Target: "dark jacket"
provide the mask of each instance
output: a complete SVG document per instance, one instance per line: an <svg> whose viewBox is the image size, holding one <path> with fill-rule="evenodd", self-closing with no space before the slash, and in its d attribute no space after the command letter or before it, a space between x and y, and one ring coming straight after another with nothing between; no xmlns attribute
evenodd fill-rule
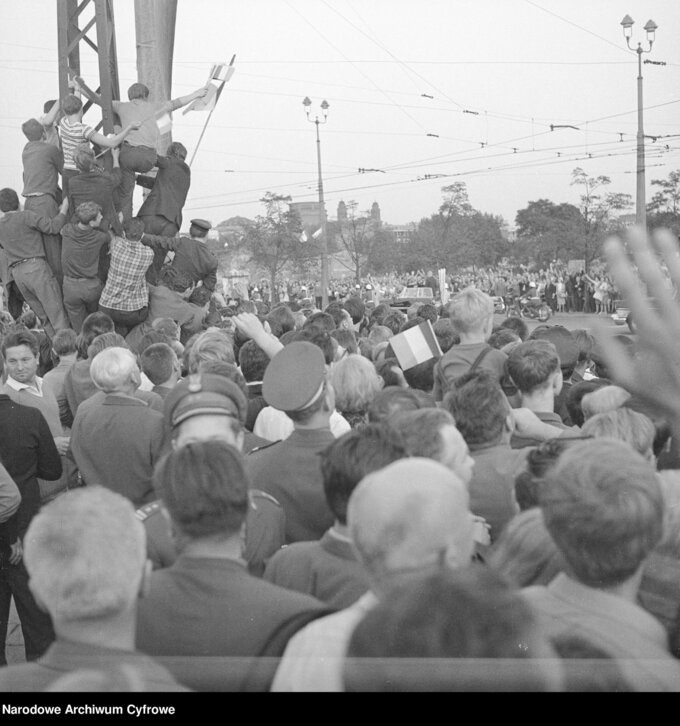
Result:
<svg viewBox="0 0 680 726"><path fill-rule="evenodd" d="M76 224L66 224L62 230L62 267L64 276L74 278L85 278L92 279L97 278L101 249L110 242L110 236L108 232L90 227L82 228Z"/></svg>
<svg viewBox="0 0 680 726"><path fill-rule="evenodd" d="M95 202L102 208L102 215L106 224L101 225L103 229L113 228L114 232L119 235L122 233L122 226L114 207L114 193L120 185L122 176L120 168L116 167L110 172L95 171L87 172L81 172L70 179L68 188L69 192L70 210L72 214L80 203L91 201Z"/></svg>
<svg viewBox="0 0 680 726"><path fill-rule="evenodd" d="M211 292L215 290L218 261L205 242L185 236L172 238L146 234L142 236L141 243L154 250L156 260L159 252L166 253L171 251L175 253L171 266L179 272L186 275L195 283L200 281Z"/></svg>
<svg viewBox="0 0 680 726"><path fill-rule="evenodd" d="M250 575L243 564L232 560L212 558L195 558L181 555L171 567L153 572L150 581L150 592L138 602L137 647L166 666L179 682L195 690L268 690L274 675L278 660L292 636L311 621L331 612L315 599L285 590Z"/></svg>
<svg viewBox="0 0 680 726"><path fill-rule="evenodd" d="M182 211L191 183L191 171L189 166L182 160L172 157L157 156L157 165L159 170L150 192L138 212L138 216L161 216L173 223L180 229L182 225Z"/></svg>
<svg viewBox="0 0 680 726"><path fill-rule="evenodd" d="M43 217L32 211L9 211L0 220L0 244L6 252L9 267L15 262L34 257L45 258L45 253L42 234L59 234L66 221L65 215L58 214L52 219Z"/></svg>
<svg viewBox="0 0 680 726"><path fill-rule="evenodd" d="M22 153L24 189L22 193L24 197L33 194L48 194L56 200L58 187L58 177L62 170L63 164L63 158L60 150L55 146L43 141L31 141L26 144Z"/></svg>

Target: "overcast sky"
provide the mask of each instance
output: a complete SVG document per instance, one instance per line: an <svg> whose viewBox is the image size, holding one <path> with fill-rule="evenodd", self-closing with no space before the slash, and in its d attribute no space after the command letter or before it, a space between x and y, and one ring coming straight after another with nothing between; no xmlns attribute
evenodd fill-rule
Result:
<svg viewBox="0 0 680 726"><path fill-rule="evenodd" d="M178 0L173 95L184 95L205 82L211 63L236 56L236 70L215 111L192 169L193 179L184 219L199 215L217 223L233 215L253 216L262 210L258 200L267 190L289 194L298 202L316 199L316 156L314 126L305 120L302 100L307 94L317 107L325 97L331 105L327 124L320 129L328 216L334 217L339 200L356 200L361 211L378 201L384 221L403 225L436 211L444 184L465 180L474 207L513 220L518 209L537 198L576 202L577 190L570 186L572 170L579 165L592 175L611 175L611 190L635 194L636 56L626 51L620 21L627 12L635 19L634 39L644 39L643 25L651 17L659 26L651 59L668 62L665 67L645 65L645 133L652 135L680 134L680 2L672 0L430 0ZM40 114L44 100L57 95L57 29L55 0L4 1L0 6L0 72L2 76L0 119L1 186L21 187L21 121ZM133 1L114 0L121 93L136 79ZM648 181L680 167L680 137L648 142ZM174 137L193 153L206 113L175 114ZM91 54L81 50L82 74L96 81L96 66ZM573 124L580 128L550 131L549 124ZM434 173L455 177L417 181ZM385 171L358 174L359 167Z"/></svg>

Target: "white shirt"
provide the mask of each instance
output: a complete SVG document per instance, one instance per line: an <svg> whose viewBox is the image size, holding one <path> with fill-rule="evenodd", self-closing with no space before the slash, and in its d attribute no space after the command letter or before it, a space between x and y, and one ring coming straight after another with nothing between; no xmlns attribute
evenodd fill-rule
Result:
<svg viewBox="0 0 680 726"><path fill-rule="evenodd" d="M28 392L38 397L43 397L43 388L42 384L43 378L36 376L34 380L35 385L18 382L9 375L6 381L6 385L16 391L28 390Z"/></svg>
<svg viewBox="0 0 680 726"><path fill-rule="evenodd" d="M271 687L271 692L340 692L344 691L343 678L343 669L346 653L352 633L365 614L378 603L377 597L370 591L349 607L326 617L315 620L300 631L289 641L278 668Z"/></svg>
<svg viewBox="0 0 680 726"><path fill-rule="evenodd" d="M254 434L272 442L287 439L294 430L294 425L291 419L283 412L268 406L266 406L257 416L253 430ZM351 426L343 416L335 410L330 417L330 429L335 438L339 438L344 434L351 430Z"/></svg>

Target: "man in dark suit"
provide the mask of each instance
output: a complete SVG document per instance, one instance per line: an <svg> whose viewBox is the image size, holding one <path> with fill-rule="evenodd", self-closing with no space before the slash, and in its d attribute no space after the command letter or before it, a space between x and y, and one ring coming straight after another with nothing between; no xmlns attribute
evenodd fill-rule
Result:
<svg viewBox="0 0 680 726"><path fill-rule="evenodd" d="M148 596L140 603L137 628L137 647L165 664L179 681L190 688L201 690L269 690L276 663L291 636L311 621L327 613L322 604L310 597L285 590L250 575L242 559L249 487L240 452L221 441L204 441L185 444L176 449L159 464L154 476L154 484L160 492L175 529L183 541L181 554L171 567L152 573Z"/></svg>
<svg viewBox="0 0 680 726"><path fill-rule="evenodd" d="M180 142L174 142L168 147L167 156L158 156L156 163L158 170L155 180L149 177L138 177L136 183L151 190L138 212L138 216L143 220L146 233L167 237L175 237L181 228L182 220L182 211L191 183L191 169L186 163L187 149Z"/></svg>

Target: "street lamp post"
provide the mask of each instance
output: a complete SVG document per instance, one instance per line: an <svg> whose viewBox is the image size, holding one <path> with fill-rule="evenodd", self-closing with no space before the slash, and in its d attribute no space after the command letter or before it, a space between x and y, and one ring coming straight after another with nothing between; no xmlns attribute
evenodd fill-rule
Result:
<svg viewBox="0 0 680 726"><path fill-rule="evenodd" d="M329 103L324 99L320 106L323 114L323 121L317 116L312 120L310 116L310 108L312 103L308 96L304 98L303 103L308 121L316 125L317 158L318 164L318 185L319 207L319 222L321 230L321 268L322 308L325 309L328 304L329 273L328 266L328 254L327 231L321 160L321 152L319 126L327 122Z"/></svg>
<svg viewBox="0 0 680 726"><path fill-rule="evenodd" d="M655 37L655 32L658 26L650 19L644 27L649 45L649 50L643 50L642 43L638 42L636 51L638 58L637 95L638 107L637 155L636 190L636 224L646 227L645 171L645 162L643 114L643 87L642 64L642 54L651 52ZM631 44L633 19L627 14L621 22L628 48L633 50Z"/></svg>

